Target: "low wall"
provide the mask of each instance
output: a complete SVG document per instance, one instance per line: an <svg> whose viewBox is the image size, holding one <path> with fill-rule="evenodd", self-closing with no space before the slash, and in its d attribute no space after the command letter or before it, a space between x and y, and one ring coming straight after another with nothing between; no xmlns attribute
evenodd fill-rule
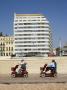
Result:
<svg viewBox="0 0 67 90"><path fill-rule="evenodd" d="M67 74L67 57L25 57L24 59L26 63L27 61L27 69L29 73L40 73L40 67L44 65L46 63L50 63L52 59L55 59L57 63L57 69L58 73ZM21 59L22 58L12 58L14 59L9 58L5 57L7 58L0 58L0 74L10 74L11 72L11 67L12 67L19 63Z"/></svg>

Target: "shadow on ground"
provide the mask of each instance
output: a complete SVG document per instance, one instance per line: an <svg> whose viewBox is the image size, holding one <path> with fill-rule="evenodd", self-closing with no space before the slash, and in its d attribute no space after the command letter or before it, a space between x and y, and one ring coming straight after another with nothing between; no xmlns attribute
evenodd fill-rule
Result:
<svg viewBox="0 0 67 90"><path fill-rule="evenodd" d="M3 75L5 74L1 75L0 76L0 84L27 84L40 83L67 83L67 74L57 74L57 76L55 77L45 77L41 78L39 74L29 74L29 76L27 78L23 77L19 77L13 78L9 75Z"/></svg>

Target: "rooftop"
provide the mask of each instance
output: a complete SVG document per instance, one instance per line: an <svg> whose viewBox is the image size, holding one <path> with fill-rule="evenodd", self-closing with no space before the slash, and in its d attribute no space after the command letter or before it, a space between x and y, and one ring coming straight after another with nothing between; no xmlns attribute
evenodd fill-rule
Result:
<svg viewBox="0 0 67 90"><path fill-rule="evenodd" d="M41 14L16 14L16 16L44 16Z"/></svg>

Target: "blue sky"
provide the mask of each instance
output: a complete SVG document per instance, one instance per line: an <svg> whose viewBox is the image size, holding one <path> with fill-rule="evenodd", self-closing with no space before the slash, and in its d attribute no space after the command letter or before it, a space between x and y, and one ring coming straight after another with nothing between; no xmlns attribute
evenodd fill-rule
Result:
<svg viewBox="0 0 67 90"><path fill-rule="evenodd" d="M55 47L59 46L59 41L61 38L62 47L67 41L67 0L1 0L0 3L0 32L3 32L5 34L12 35L13 33L13 22L14 12L17 13L26 14L30 14L37 13L35 14L39 13L38 14L40 13L45 15L46 17L50 22L51 27L52 29L53 45Z"/></svg>

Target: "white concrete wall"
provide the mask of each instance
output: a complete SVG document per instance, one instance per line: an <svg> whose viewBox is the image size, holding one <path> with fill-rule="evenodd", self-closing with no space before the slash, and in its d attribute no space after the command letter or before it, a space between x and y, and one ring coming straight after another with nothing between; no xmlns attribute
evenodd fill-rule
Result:
<svg viewBox="0 0 67 90"><path fill-rule="evenodd" d="M40 67L44 65L46 63L50 63L52 59L55 59L57 63L57 69L58 73L67 74L67 57L25 57L24 60L25 58L25 62L27 62L27 69L29 73L40 73ZM11 67L12 67L19 63L21 59L19 58L10 59L10 56L9 58L5 57L7 58L2 57L4 58L1 57L0 60L0 74L10 74L11 72Z"/></svg>

